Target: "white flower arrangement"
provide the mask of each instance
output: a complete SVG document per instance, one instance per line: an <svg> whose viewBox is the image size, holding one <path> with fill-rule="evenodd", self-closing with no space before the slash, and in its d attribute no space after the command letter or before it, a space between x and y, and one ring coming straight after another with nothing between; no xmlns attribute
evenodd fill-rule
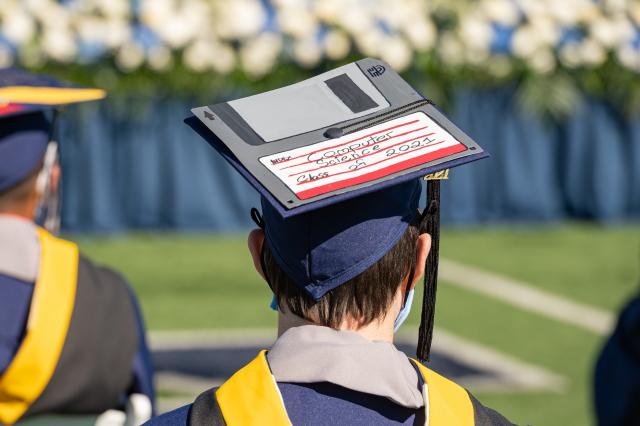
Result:
<svg viewBox="0 0 640 426"><path fill-rule="evenodd" d="M230 74L237 69L254 80L266 77L280 63L290 63L303 70L318 66L323 60L342 61L350 57L367 56L380 57L400 72L426 63L416 60L422 57L434 58L444 75L467 67L501 79L515 72L544 76L557 72L597 71L610 63L627 72L640 73L640 2L620 0L480 0L466 2L406 0L123 0L0 0L0 67L15 65L37 67L49 64L113 64L121 74L131 73L142 68L168 75L178 69L196 73Z"/></svg>

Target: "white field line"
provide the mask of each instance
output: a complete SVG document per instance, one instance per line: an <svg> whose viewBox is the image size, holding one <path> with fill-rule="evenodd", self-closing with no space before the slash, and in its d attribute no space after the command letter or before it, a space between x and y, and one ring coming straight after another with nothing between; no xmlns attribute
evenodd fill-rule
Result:
<svg viewBox="0 0 640 426"><path fill-rule="evenodd" d="M192 403L198 395L206 390L216 386L220 386L227 378L210 377L198 376L186 374L171 372L160 371L155 373L154 382L155 380L156 390L161 393L163 391L177 394L170 397L162 396L158 398L157 404L159 413L164 413L185 405Z"/></svg>
<svg viewBox="0 0 640 426"><path fill-rule="evenodd" d="M203 349L234 348L252 346L266 348L271 347L277 336L277 330L275 326L271 328L233 329L178 330L172 331L152 331L148 333L149 340L149 344L152 350L174 350L198 348Z"/></svg>
<svg viewBox="0 0 640 426"><path fill-rule="evenodd" d="M206 377L172 372L160 371L155 374L155 379L158 389L163 390L171 390L178 393L182 393L188 396L194 396L203 391L210 388L221 385L227 379L222 377Z"/></svg>
<svg viewBox="0 0 640 426"><path fill-rule="evenodd" d="M192 395L176 397L158 397L156 403L157 410L158 414L163 414L183 406L193 403L195 399L199 394L199 392ZM201 392L209 388L206 387L200 391Z"/></svg>
<svg viewBox="0 0 640 426"><path fill-rule="evenodd" d="M433 347L434 352L448 357L465 365L471 366L483 371L493 373L495 377L464 377L459 380L463 385L475 391L544 391L563 392L566 388L568 383L566 378L542 367L524 362L488 347L457 336L440 328L436 328L434 332ZM399 341L417 342L417 332L401 333L398 337Z"/></svg>
<svg viewBox="0 0 640 426"><path fill-rule="evenodd" d="M567 379L541 367L526 363L484 346L456 336L441 329L436 329L434 334L433 351L468 366L493 375L491 378L473 375L460 378L460 384L475 391L513 392L518 391L544 391L561 392L566 389ZM275 336L275 329L158 331L150 333L150 345L153 350L174 350L198 348L217 349L215 348L255 346L268 349L273 343ZM171 372L161 372L156 376L159 389L168 389L188 394L197 395L198 391L220 384L224 379L215 377L201 377ZM396 343L405 343L415 345L417 338L417 331L401 332L397 335Z"/></svg>
<svg viewBox="0 0 640 426"><path fill-rule="evenodd" d="M439 267L439 278L449 283L465 289L481 293L525 310L539 314L555 320L570 324L600 335L608 334L613 328L615 319L613 314L607 311L584 304L578 303L561 296L555 295L519 281L446 259L441 259Z"/></svg>

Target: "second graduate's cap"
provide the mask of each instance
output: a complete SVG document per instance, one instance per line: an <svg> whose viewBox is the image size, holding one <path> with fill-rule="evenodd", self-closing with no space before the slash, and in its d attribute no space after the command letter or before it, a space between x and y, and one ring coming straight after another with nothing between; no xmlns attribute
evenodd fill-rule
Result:
<svg viewBox="0 0 640 426"><path fill-rule="evenodd" d="M47 145L51 139L52 118L48 111L68 104L104 98L105 92L99 89L82 88L64 83L48 76L32 74L17 68L0 69L0 193L12 187L28 176L42 162Z"/></svg>

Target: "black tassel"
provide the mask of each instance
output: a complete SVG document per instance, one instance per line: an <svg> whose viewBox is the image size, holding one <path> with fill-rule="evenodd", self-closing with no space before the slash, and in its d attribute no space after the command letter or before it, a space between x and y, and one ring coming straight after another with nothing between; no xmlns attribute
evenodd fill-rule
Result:
<svg viewBox="0 0 640 426"><path fill-rule="evenodd" d="M431 248L426 261L424 280L424 292L422 309L417 348L417 357L422 363L430 360L430 351L434 326L435 308L437 283L439 252L440 226L440 180L428 180L426 185L427 201L426 215L423 221L424 231L430 234L432 239Z"/></svg>

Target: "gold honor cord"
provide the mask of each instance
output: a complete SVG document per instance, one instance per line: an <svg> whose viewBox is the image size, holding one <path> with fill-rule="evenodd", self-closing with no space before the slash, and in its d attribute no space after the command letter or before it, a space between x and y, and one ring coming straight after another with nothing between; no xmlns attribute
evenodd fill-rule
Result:
<svg viewBox="0 0 640 426"><path fill-rule="evenodd" d="M76 297L78 261L79 253L75 244L54 237L43 229L38 229L41 251L39 271L32 298L25 337L15 357L0 379L0 423L13 424L22 417L32 403L41 395L52 377L63 348L71 319Z"/></svg>
<svg viewBox="0 0 640 426"><path fill-rule="evenodd" d="M52 106L103 99L107 95L103 89L87 88L59 87L8 86L6 87L0 87L0 98L3 103L16 103L29 104L50 105Z"/></svg>

